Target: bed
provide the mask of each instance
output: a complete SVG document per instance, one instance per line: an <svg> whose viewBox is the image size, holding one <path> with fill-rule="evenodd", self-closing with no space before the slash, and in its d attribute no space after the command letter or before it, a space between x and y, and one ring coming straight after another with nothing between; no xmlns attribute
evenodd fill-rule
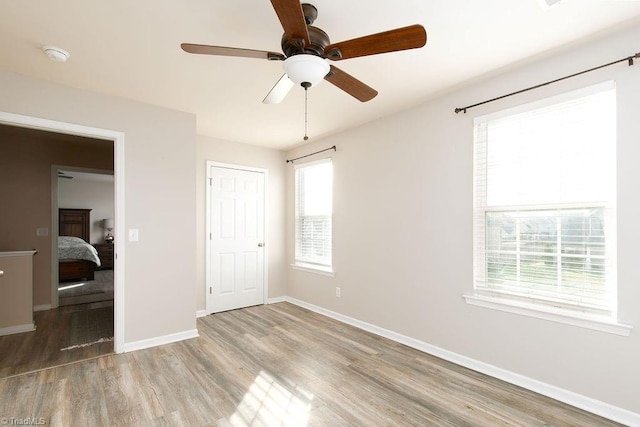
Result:
<svg viewBox="0 0 640 427"><path fill-rule="evenodd" d="M91 209L61 209L59 211L59 225L58 248L59 270L59 282L63 282L83 280L94 280L94 274L95 268L100 266L100 261L95 248L88 243L90 239L90 213Z"/></svg>

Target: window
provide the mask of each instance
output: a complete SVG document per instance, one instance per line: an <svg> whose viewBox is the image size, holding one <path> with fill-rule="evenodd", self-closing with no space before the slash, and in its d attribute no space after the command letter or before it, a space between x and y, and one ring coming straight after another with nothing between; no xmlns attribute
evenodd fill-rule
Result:
<svg viewBox="0 0 640 427"><path fill-rule="evenodd" d="M295 177L295 265L330 272L332 264L332 186L333 176L332 163L330 159L317 162L296 166Z"/></svg>
<svg viewBox="0 0 640 427"><path fill-rule="evenodd" d="M616 131L615 88L612 81L554 98L475 119L474 187L474 288L477 295L483 295L509 301L612 318L616 310L616 230L615 217L616 167Z"/></svg>

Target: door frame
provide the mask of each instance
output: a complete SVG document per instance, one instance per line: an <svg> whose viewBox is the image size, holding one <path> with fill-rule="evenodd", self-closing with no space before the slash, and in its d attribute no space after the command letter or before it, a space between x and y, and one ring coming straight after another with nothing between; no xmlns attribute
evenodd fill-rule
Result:
<svg viewBox="0 0 640 427"><path fill-rule="evenodd" d="M108 170L77 167L53 164L51 167L51 181L52 185L51 204L52 208L51 215L52 223L50 228L51 232L52 242L54 241L53 237L59 235L59 218L58 171L71 171L95 174L100 175L113 175L113 171ZM59 275L58 248L57 244L52 244L52 278L51 283L52 287L51 300L51 308L55 308L59 307L59 302L58 279ZM114 191L115 189L115 177L114 179ZM114 200L114 209L115 207L115 198Z"/></svg>
<svg viewBox="0 0 640 427"><path fill-rule="evenodd" d="M19 127L35 129L56 133L113 141L114 159L114 188L115 234L114 285L114 353L121 353L125 351L124 345L125 329L125 236L125 190L125 136L124 132L117 131L46 119L0 111L0 124ZM51 280L57 284L58 277L57 242L51 235L51 257L52 271ZM51 201L52 207L52 222L50 230L57 230L57 199ZM53 303L54 286L51 286L51 302ZM57 285L55 289L57 299Z"/></svg>
<svg viewBox="0 0 640 427"><path fill-rule="evenodd" d="M205 295L205 310L208 315L213 313L210 306L207 294L209 286L212 286L211 281L211 246L212 242L211 233L211 189L211 168L215 167L250 172L262 173L264 177L264 187L263 191L264 197L263 203L264 236L264 240L265 244L264 249L263 276L263 298L262 305L267 304L268 298L268 251L269 247L268 234L268 212L267 208L268 194L268 169L228 163L206 160L206 179L205 186L206 190L205 205L205 238L206 242L205 247L205 285L204 289Z"/></svg>

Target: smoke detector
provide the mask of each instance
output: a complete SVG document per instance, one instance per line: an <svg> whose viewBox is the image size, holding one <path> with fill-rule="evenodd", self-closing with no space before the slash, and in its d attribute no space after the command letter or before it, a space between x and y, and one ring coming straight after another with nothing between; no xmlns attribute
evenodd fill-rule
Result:
<svg viewBox="0 0 640 427"><path fill-rule="evenodd" d="M43 46L43 49L49 59L55 62L64 62L71 56L68 52L60 48L52 46Z"/></svg>
<svg viewBox="0 0 640 427"><path fill-rule="evenodd" d="M540 5L543 10L547 10L552 7L555 6L563 0L538 0Z"/></svg>

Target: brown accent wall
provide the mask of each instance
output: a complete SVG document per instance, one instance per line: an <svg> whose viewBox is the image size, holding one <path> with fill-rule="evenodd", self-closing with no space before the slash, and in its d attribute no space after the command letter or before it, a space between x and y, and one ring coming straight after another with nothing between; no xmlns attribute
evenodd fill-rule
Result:
<svg viewBox="0 0 640 427"><path fill-rule="evenodd" d="M56 231L51 228L51 210L52 196L51 165L58 165L109 170L113 170L113 142L59 134L29 129L0 125L0 251L14 251L35 249L39 252L34 257L34 305L51 304L51 240ZM36 228L49 228L49 235L45 237L36 237Z"/></svg>

